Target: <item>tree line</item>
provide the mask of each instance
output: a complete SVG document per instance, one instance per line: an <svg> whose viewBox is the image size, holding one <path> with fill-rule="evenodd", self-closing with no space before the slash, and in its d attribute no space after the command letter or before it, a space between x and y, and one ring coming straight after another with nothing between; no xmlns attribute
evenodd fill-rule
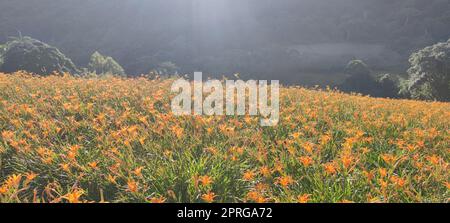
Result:
<svg viewBox="0 0 450 223"><path fill-rule="evenodd" d="M231 73L239 72L248 74L253 77L261 75L275 79L274 75L287 83L296 83L295 75L305 72L339 72L345 70L345 63L341 60L364 59L369 66L377 70L404 70L408 68L408 58L410 54L426 46L445 41L450 37L450 0L444 0L308 0L285 0L281 1L263 0L230 1L226 0L205 1L193 0L154 0L150 1L134 0L87 0L83 1L73 0L24 0L18 1L6 0L0 2L0 42L6 42L10 36L17 36L18 31L53 45L69 56L74 62L87 67L94 48L115 58L123 67L127 74L138 75L155 68L163 70L168 63L175 64L170 69L176 68L179 73L191 73L198 70L220 76ZM387 51L376 58L356 58L350 53L328 58L312 53L292 52L291 48L300 45L342 42L356 44L379 44L387 47Z"/></svg>
<svg viewBox="0 0 450 223"><path fill-rule="evenodd" d="M400 97L430 100L450 101L450 40L427 47L412 54L409 59L411 65L407 72L407 78L403 78L395 75L387 74L374 74L367 64L360 60L353 60L348 63L346 67L346 73L350 75L343 83L337 86L338 89L347 92L355 92L378 97L389 97L393 98ZM107 74L125 76L125 70L111 57L102 55L97 51L91 55L89 65L85 68L77 67L69 58L56 48L33 38L20 36L12 39L3 45L0 45L0 71L5 72L14 72L19 70L23 70L41 75L46 75L54 73L69 73L81 76L92 75L103 75ZM176 74L176 69L173 69L175 65L170 63L165 65L166 67L163 74ZM163 70L154 72L157 74Z"/></svg>

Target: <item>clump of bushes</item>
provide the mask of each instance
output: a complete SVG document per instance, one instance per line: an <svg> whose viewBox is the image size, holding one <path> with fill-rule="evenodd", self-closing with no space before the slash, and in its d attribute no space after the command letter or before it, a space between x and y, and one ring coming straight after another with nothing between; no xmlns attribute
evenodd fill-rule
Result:
<svg viewBox="0 0 450 223"><path fill-rule="evenodd" d="M374 76L371 71L367 64L360 60L351 60L346 67L346 73L350 76L342 84L337 87L344 92L355 92L376 97L386 97L393 98L398 97L398 88L394 78L389 74L384 74L379 77Z"/></svg>
<svg viewBox="0 0 450 223"><path fill-rule="evenodd" d="M0 48L0 71L5 72L14 72L20 70L22 70L42 75L47 75L55 72L60 73L77 73L78 69L73 62L56 48L33 38L29 37L16 37L18 38L13 38Z"/></svg>
<svg viewBox="0 0 450 223"><path fill-rule="evenodd" d="M350 76L339 87L342 91L349 92L356 92L378 97L401 97L424 100L450 101L450 40L430 46L418 51L410 56L409 61L411 65L407 72L408 76L406 79L392 76L388 74L382 75L378 78L374 76L368 66L362 60L353 60L347 66L346 71Z"/></svg>
<svg viewBox="0 0 450 223"><path fill-rule="evenodd" d="M160 75L167 76L174 75L178 75L179 67L174 63L170 61L166 61L159 64L156 70L156 74L157 73Z"/></svg>
<svg viewBox="0 0 450 223"><path fill-rule="evenodd" d="M409 61L411 65L410 69L408 71L408 78L403 85L402 92L409 95L411 98L429 100L450 101L450 39L447 42L435 44L435 45L427 47L411 55Z"/></svg>
<svg viewBox="0 0 450 223"><path fill-rule="evenodd" d="M371 72L367 65L363 61L359 60L351 60L347 65L345 71L349 75L345 81L339 87L339 89L345 92L356 92L364 94L369 94L373 93L369 90L377 83L371 76Z"/></svg>
<svg viewBox="0 0 450 223"><path fill-rule="evenodd" d="M125 75L124 69L111 57L105 56L97 52L92 55L88 67L80 69L73 63L71 59L67 57L56 48L33 38L29 37L14 37L4 45L0 45L0 71L8 73L12 73L21 70L40 75L48 75L54 73L86 74L90 73L95 75L100 74Z"/></svg>
<svg viewBox="0 0 450 223"><path fill-rule="evenodd" d="M5 45L0 44L0 68L3 63L3 55L5 51L6 47Z"/></svg>
<svg viewBox="0 0 450 223"><path fill-rule="evenodd" d="M388 74L382 74L376 79L377 83L378 90L377 95L378 97L395 98L399 97L399 91L398 80L394 75Z"/></svg>
<svg viewBox="0 0 450 223"><path fill-rule="evenodd" d="M125 75L125 72L121 65L115 61L112 57L106 56L103 55L96 51L92 55L90 59L90 62L87 69L90 72L103 75L106 74L118 75L123 76Z"/></svg>

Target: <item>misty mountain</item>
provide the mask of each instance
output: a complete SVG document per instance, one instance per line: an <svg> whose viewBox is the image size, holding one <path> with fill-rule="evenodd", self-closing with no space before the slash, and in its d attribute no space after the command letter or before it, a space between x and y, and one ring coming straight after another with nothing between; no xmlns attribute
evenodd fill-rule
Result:
<svg viewBox="0 0 450 223"><path fill-rule="evenodd" d="M285 0L281 1L269 0L244 0L240 1L224 0L126 0L38 0L1 0L0 5L0 42L6 42L9 36L27 35L57 47L78 65L86 67L92 52L99 51L116 59L129 74L146 73L160 64L169 61L175 63L183 74L197 70L218 75L240 72L251 77L265 77L297 82L295 76L305 72L340 72L351 59L364 59L373 69L402 72L406 69L408 56L416 50L440 41L446 41L450 36L450 0Z"/></svg>

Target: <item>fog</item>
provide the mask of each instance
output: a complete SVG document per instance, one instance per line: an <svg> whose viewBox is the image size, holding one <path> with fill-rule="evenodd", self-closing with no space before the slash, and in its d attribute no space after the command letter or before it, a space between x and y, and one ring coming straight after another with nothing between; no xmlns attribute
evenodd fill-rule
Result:
<svg viewBox="0 0 450 223"><path fill-rule="evenodd" d="M84 66L88 63L90 55L97 50L116 59L130 75L146 73L169 61L175 64L179 73L190 73L194 71L202 71L213 76L231 75L237 72L248 78L276 78L285 83L315 84L321 81L304 81L311 75L337 75L342 72L347 62L353 59L362 59L375 70L400 73L405 71L408 65L408 58L411 53L427 45L446 40L450 37L450 0L245 0L82 0L19 0L1 0L0 5L2 11L0 18L0 41L4 42L11 36L26 35L46 42L57 47L79 66Z"/></svg>

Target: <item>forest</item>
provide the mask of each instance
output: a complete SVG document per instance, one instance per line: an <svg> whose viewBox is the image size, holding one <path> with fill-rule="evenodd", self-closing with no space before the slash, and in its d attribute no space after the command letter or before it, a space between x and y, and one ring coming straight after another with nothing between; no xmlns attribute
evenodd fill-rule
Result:
<svg viewBox="0 0 450 223"><path fill-rule="evenodd" d="M49 0L34 1L30 0L2 0L0 4L0 43L6 42L10 36L26 35L55 46L80 66L87 66L91 54L98 51L114 57L124 68L127 74L138 75L157 68L167 62L172 62L179 73L191 73L197 69L218 76L240 73L251 77L260 76L279 79L289 83L303 84L301 76L307 73L340 73L351 59L364 60L372 69L400 73L408 68L408 58L413 52L426 46L450 39L450 5L448 0L340 0L338 4L331 0L286 0L282 1L262 0L229 1L223 0L212 1L190 0L153 0L143 2L139 0L88 0L84 1L68 0L55 1Z"/></svg>

